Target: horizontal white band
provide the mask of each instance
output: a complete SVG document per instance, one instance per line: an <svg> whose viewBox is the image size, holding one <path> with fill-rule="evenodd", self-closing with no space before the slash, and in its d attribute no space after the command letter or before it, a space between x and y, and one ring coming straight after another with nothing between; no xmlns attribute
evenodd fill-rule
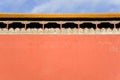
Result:
<svg viewBox="0 0 120 80"><path fill-rule="evenodd" d="M11 28L9 29L3 28L1 29L0 30L0 34L120 34L120 29L115 28L113 29L107 28L106 30L105 28L99 29L100 28L94 29L93 28L89 29L87 28L83 29L79 28L81 29L75 28L74 29L68 28L63 28L61 29L57 28L53 29L55 28L49 28L51 29L46 28L43 30L42 28L38 29L34 28L34 29L29 28L25 30L24 28L21 29L17 28L15 29Z"/></svg>

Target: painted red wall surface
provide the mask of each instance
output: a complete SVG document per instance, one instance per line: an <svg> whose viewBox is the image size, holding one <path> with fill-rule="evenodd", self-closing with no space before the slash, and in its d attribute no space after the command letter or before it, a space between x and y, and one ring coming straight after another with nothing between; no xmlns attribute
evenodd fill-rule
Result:
<svg viewBox="0 0 120 80"><path fill-rule="evenodd" d="M118 35L0 35L0 80L120 80L120 36Z"/></svg>

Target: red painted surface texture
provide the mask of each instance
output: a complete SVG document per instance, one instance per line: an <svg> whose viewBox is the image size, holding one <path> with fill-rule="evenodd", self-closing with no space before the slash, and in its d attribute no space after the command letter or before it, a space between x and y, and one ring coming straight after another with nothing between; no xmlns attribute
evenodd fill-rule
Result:
<svg viewBox="0 0 120 80"><path fill-rule="evenodd" d="M120 36L118 35L0 35L0 80L120 80Z"/></svg>

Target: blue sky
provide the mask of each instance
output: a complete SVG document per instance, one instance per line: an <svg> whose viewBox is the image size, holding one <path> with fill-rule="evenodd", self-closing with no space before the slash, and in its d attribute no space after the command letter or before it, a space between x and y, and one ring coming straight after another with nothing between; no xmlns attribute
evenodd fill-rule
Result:
<svg viewBox="0 0 120 80"><path fill-rule="evenodd" d="M120 12L120 0L1 0L0 3L0 12L19 12L34 13L79 13L94 12Z"/></svg>

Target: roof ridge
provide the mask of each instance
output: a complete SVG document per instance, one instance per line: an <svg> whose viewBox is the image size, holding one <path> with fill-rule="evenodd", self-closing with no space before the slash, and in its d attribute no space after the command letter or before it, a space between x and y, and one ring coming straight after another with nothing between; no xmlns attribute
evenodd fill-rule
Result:
<svg viewBox="0 0 120 80"><path fill-rule="evenodd" d="M87 18L85 17L90 18L88 17L92 18L96 18L96 17L100 18L104 18L108 17L106 18L113 17L120 17L120 12L116 12L112 13L113 12L109 13L105 12L107 13L0 13L0 18L17 18L15 17L20 18L25 18L23 17L32 18L40 18L38 17L43 18L79 18L77 17L82 18Z"/></svg>

